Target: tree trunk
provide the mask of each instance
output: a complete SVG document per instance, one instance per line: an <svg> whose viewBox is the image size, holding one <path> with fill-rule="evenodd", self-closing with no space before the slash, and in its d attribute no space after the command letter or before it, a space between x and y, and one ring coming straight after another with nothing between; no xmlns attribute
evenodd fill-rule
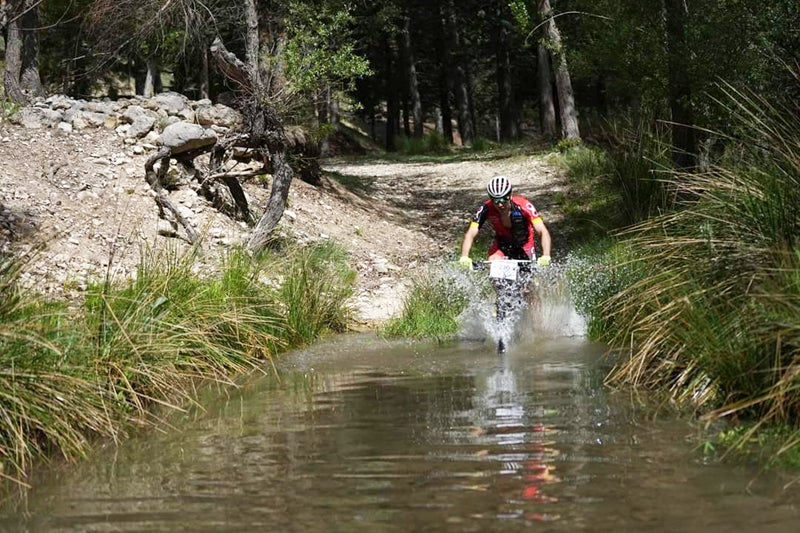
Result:
<svg viewBox="0 0 800 533"><path fill-rule="evenodd" d="M22 68L22 38L20 25L21 21L17 13L21 5L21 0L16 0L16 2L9 2L8 9L8 15L9 21L7 25L5 39L6 39L4 81L4 89L6 97L16 104L23 105L27 104L28 100L23 92L20 84L20 80Z"/></svg>
<svg viewBox="0 0 800 533"><path fill-rule="evenodd" d="M4 84L5 96L18 105L26 105L31 97L44 95L38 71L38 37L37 33L38 3L34 0L8 0L6 10L8 21L6 29Z"/></svg>
<svg viewBox="0 0 800 533"><path fill-rule="evenodd" d="M405 93L401 99L402 105L402 119L403 131L406 138L410 138L412 134L411 129L411 121L408 96Z"/></svg>
<svg viewBox="0 0 800 533"><path fill-rule="evenodd" d="M453 0L448 0L444 3L446 30L448 37L448 55L445 60L450 64L450 76L456 104L458 126L462 146L471 146L474 140L474 125L471 119L469 107L469 94L467 74L463 61L463 57L454 4Z"/></svg>
<svg viewBox="0 0 800 533"><path fill-rule="evenodd" d="M566 139L580 139L580 135L570 76L565 53L561 39L560 33L555 22L549 0L539 0L539 14L545 22L545 29L544 44L552 55L555 72L555 79L561 118L562 137Z"/></svg>
<svg viewBox="0 0 800 533"><path fill-rule="evenodd" d="M330 88L329 86L328 94L328 98L329 120L331 124L335 125L339 123L340 119L340 113L338 101L335 95L331 94Z"/></svg>
<svg viewBox="0 0 800 533"><path fill-rule="evenodd" d="M274 169L272 189L264 212L253 231L247 245L249 249L258 252L263 251L269 243L272 231L280 220L285 208L293 176L293 172L286 159L286 151L279 151L271 154L271 163Z"/></svg>
<svg viewBox="0 0 800 533"><path fill-rule="evenodd" d="M549 53L543 45L539 44L537 48L537 54L538 58L537 65L539 84L540 110L541 132L544 137L550 139L556 138L557 133L557 129L555 107L552 85L551 67Z"/></svg>
<svg viewBox="0 0 800 533"><path fill-rule="evenodd" d="M158 61L153 57L146 58L146 75L142 93L145 97L149 98L155 95L156 91L156 87L158 76L159 78Z"/></svg>
<svg viewBox="0 0 800 533"><path fill-rule="evenodd" d="M683 0L665 0L666 30L666 37L668 60L668 84L672 126L673 161L678 169L692 169L695 165L698 151L696 135L693 125L693 114L691 106L691 84L687 66L690 55L685 33L687 13Z"/></svg>
<svg viewBox="0 0 800 533"><path fill-rule="evenodd" d="M255 253L261 253L268 244L270 235L282 216L293 176L293 172L287 160L285 134L283 126L274 110L263 105L264 93L269 90L264 83L258 86L254 85L247 66L225 48L221 40L216 39L212 45L211 51L221 71L229 78L239 83L242 89L249 97L248 107L242 110L246 123L250 143L257 148L262 149L266 148L273 172L273 180L271 192L265 211L255 228L248 242L248 248Z"/></svg>
<svg viewBox="0 0 800 533"><path fill-rule="evenodd" d="M250 72L253 83L257 86L261 86L261 81L259 65L259 42L258 17L255 0L245 0L245 22L246 26L245 41L245 62Z"/></svg>
<svg viewBox="0 0 800 533"><path fill-rule="evenodd" d="M25 10L22 20L22 37L23 41L22 54L22 68L20 82L23 89L30 95L34 97L41 97L45 95L38 68L39 50L39 43L38 34L39 20L38 13L40 0L25 0L23 5Z"/></svg>
<svg viewBox="0 0 800 533"><path fill-rule="evenodd" d="M330 86L328 84L317 96L312 103L314 107L317 124L327 124L329 120Z"/></svg>
<svg viewBox="0 0 800 533"><path fill-rule="evenodd" d="M441 92L440 97L442 117L442 132L445 139L449 144L453 144L454 141L452 125L452 115L449 100L449 92L445 83L440 89Z"/></svg>
<svg viewBox="0 0 800 533"><path fill-rule="evenodd" d="M208 52L204 49L202 52L201 62L200 97L202 99L210 99L210 70L208 58Z"/></svg>
<svg viewBox="0 0 800 533"><path fill-rule="evenodd" d="M498 90L498 104L499 126L498 136L500 141L509 141L518 138L518 125L516 121L513 92L508 22L504 19L502 7L498 6L498 19L497 38L495 46L496 64L496 75Z"/></svg>
<svg viewBox="0 0 800 533"><path fill-rule="evenodd" d="M401 42L403 47L408 93L411 106L411 118L413 122L413 136L420 139L423 135L423 124L422 109L417 77L415 57L413 51L410 32L411 16L405 16L404 19L401 37Z"/></svg>
<svg viewBox="0 0 800 533"><path fill-rule="evenodd" d="M387 67L386 71L385 88L387 105L386 122L386 132L385 147L387 152L393 152L397 150L396 142L396 138L398 134L398 125L400 116L399 103L399 97L397 89L396 70L397 63L396 58L396 52L388 39L385 42Z"/></svg>
<svg viewBox="0 0 800 533"><path fill-rule="evenodd" d="M435 53L438 60L437 66L438 74L437 78L439 93L439 107L441 112L442 126L439 130L443 135L446 142L453 145L452 115L450 103L450 84L448 79L449 71L449 67L448 63L450 56L447 33L446 31L447 25L442 4L440 1L439 5L440 9L437 27L436 31L437 37L435 41L436 45Z"/></svg>

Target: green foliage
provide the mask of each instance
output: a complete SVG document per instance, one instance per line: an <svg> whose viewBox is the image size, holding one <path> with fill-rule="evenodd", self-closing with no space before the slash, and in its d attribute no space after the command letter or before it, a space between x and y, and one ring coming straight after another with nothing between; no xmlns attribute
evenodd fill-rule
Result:
<svg viewBox="0 0 800 533"><path fill-rule="evenodd" d="M566 274L569 284L572 301L576 309L587 321L587 333L591 339L604 339L609 332L616 331L613 321L607 316L605 306L607 301L626 288L632 286L646 275L645 269L647 265L637 260L636 255L610 238L584 245L570 254L566 263L568 267Z"/></svg>
<svg viewBox="0 0 800 533"><path fill-rule="evenodd" d="M600 185L603 179L607 180L609 175L614 170L607 154L599 148L587 145L581 145L562 152L558 162L567 168L571 185L594 184Z"/></svg>
<svg viewBox="0 0 800 533"><path fill-rule="evenodd" d="M313 93L321 90L330 85L344 89L350 88L354 80L371 74L368 62L355 52L349 29L352 19L349 9L335 3L323 2L292 2L286 23L290 38L285 51L286 66L292 89L299 92L309 91Z"/></svg>
<svg viewBox="0 0 800 533"><path fill-rule="evenodd" d="M394 318L387 323L383 331L385 335L393 337L431 338L439 340L444 340L453 336L458 330L459 325L457 319L468 303L467 295L463 287L458 286L453 279L443 271L431 270L415 278L407 296L404 301L403 311L400 317Z"/></svg>
<svg viewBox="0 0 800 533"><path fill-rule="evenodd" d="M556 148L559 152L564 153L568 151L572 150L582 145L581 139L577 138L572 138L568 139L564 139L560 140L556 143Z"/></svg>
<svg viewBox="0 0 800 533"><path fill-rule="evenodd" d="M793 58L799 45L800 9L792 0L768 0L757 5L743 0L698 0L686 11L684 33L691 58L678 58L686 69L690 91L688 95L697 124L714 131L727 126L726 117L712 103L708 95L715 93L715 84L721 79L738 86L747 85L773 98L789 93L796 99L800 93L796 82L781 65L781 59ZM668 47L664 46L663 4L633 0L576 0L570 5L579 15L559 18L559 27L567 45L572 82L578 87L586 87L585 94L593 97L591 101L578 102L584 116L588 116L586 104L596 107L607 119L642 108L655 110L655 116L669 121L669 68Z"/></svg>
<svg viewBox="0 0 800 533"><path fill-rule="evenodd" d="M151 409L154 404L174 408L195 400L197 379L229 383L234 376L261 367L283 349L308 342L328 330L342 331L349 316L345 301L351 294L354 275L341 251L327 244L295 250L284 250L284 257L266 256L256 258L239 249L225 257L220 274L201 278L194 250L180 254L172 250L145 250L136 278L115 286L110 280L88 287L84 309L69 308L65 303L51 302L17 288L24 257L0 262L0 392L0 476L18 481L25 477L34 459L60 454L69 459L82 457L95 437L119 439L134 425L147 427L161 424Z"/></svg>
<svg viewBox="0 0 800 533"><path fill-rule="evenodd" d="M710 412L711 417L736 414L766 425L795 424L800 410L800 393L796 379L800 354L800 220L797 210L800 192L800 126L796 105L788 108L772 104L761 95L727 88L731 98L726 111L742 137L730 140L724 166L713 166L704 174L673 174L670 185L683 191L686 200L677 211L648 220L622 234L626 246L644 266L644 276L606 300L601 309L612 328L608 337L613 345L630 351L633 356L615 369L609 382L669 390L676 400L691 402Z"/></svg>
<svg viewBox="0 0 800 533"><path fill-rule="evenodd" d="M711 444L717 452L729 457L733 457L741 461L753 461L754 459L770 468L800 468L800 433L796 428L786 425L779 425L764 427L751 424L743 424L721 431Z"/></svg>
<svg viewBox="0 0 800 533"><path fill-rule="evenodd" d="M612 169L608 175L611 188L621 196L619 225L628 225L643 221L654 215L666 212L672 208L672 199L675 189L680 187L679 181L675 176L669 181L664 179L671 168L670 130L649 114L636 117L627 116L623 119L609 123L605 130L605 145Z"/></svg>
<svg viewBox="0 0 800 533"><path fill-rule="evenodd" d="M509 0L508 5L514 20L521 29L526 32L530 30L532 18L528 10L528 3L524 0Z"/></svg>
<svg viewBox="0 0 800 533"><path fill-rule="evenodd" d="M554 200L565 214L565 218L569 221L568 231L570 240L580 243L589 242L598 238L605 238L609 232L618 227L621 223L618 216L621 199L620 193L612 187L611 176L613 169L609 156L601 149L588 145L582 145L557 155L552 159L556 164L566 169L569 186L565 191L555 191Z"/></svg>
<svg viewBox="0 0 800 533"><path fill-rule="evenodd" d="M284 265L281 271L283 279L277 292L279 298L283 303L283 310L288 328L289 339L293 345L301 345L310 343L322 333L329 331L341 332L345 330L351 316L351 310L343 304L352 294L356 272L349 267L345 251L331 242L321 244L299 249L284 260Z"/></svg>
<svg viewBox="0 0 800 533"><path fill-rule="evenodd" d="M473 141L471 147L470 146L471 151L478 153L490 151L493 145L489 140L483 137L477 136Z"/></svg>
<svg viewBox="0 0 800 533"><path fill-rule="evenodd" d="M440 132L435 131L421 138L401 136L400 141L400 153L407 155L438 154L445 154L450 153L450 147Z"/></svg>
<svg viewBox="0 0 800 533"><path fill-rule="evenodd" d="M4 97L0 99L0 123L2 123L15 115L19 111L20 107L19 105ZM0 87L0 88L1 91L4 88Z"/></svg>

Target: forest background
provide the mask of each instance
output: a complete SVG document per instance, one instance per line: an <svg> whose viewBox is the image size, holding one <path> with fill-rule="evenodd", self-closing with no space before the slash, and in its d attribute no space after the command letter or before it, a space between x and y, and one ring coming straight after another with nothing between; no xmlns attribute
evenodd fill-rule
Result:
<svg viewBox="0 0 800 533"><path fill-rule="evenodd" d="M446 151L453 146L476 149L487 143L517 143L534 138L556 144L567 156L573 178L584 176L593 221L582 234L588 243L624 227L594 258L612 273L603 283L604 296L582 303L594 315L593 334L632 353L630 363L619 366L611 380L659 389L720 416L740 416L789 426L786 451L799 442L796 427L800 405L800 255L799 248L800 134L797 104L800 100L800 6L795 0L652 0L418 0L197 1L188 0L3 0L0 4L4 49L4 117L48 94L87 98L150 95L166 90L227 103L243 111L250 146L266 151L272 164L273 190L266 213L256 226L249 247L260 252L281 215L292 176L303 173L288 148L283 127L297 124L308 132L305 160L349 117L357 117L387 152ZM609 186L614 189L620 203L603 203Z"/></svg>
<svg viewBox="0 0 800 533"><path fill-rule="evenodd" d="M517 140L527 131L558 137L592 136L605 119L632 114L677 124L674 144L689 157L697 155L707 138L684 125L717 131L726 119L713 103L720 81L765 95L797 96L796 82L782 63L796 61L799 39L797 2L772 0L755 4L739 0L598 0L481 0L389 0L231 1L163 0L130 1L88 0L3 0L0 5L5 45L5 93L18 105L36 96L59 93L82 97L139 94L149 96L168 88L194 98L217 98L237 86L210 64L209 46L218 38L264 80L268 102L279 110L284 122L314 124L335 122L339 105L354 109L376 128L385 123L381 136L388 150L394 150L399 136L422 137L424 122L432 123L449 143L458 138L468 146L477 137L501 141Z"/></svg>

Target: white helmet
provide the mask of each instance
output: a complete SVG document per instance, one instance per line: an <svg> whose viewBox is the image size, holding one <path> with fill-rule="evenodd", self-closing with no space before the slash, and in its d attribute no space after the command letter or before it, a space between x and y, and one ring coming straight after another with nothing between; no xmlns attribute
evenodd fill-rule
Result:
<svg viewBox="0 0 800 533"><path fill-rule="evenodd" d="M509 178L503 175L492 177L487 186L487 191L489 196L493 198L501 198L512 193L512 186Z"/></svg>

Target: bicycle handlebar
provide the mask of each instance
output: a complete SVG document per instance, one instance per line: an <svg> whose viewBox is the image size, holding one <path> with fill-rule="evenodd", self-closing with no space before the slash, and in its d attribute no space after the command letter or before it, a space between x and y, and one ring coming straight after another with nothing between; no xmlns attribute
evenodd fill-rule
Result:
<svg viewBox="0 0 800 533"><path fill-rule="evenodd" d="M513 262L519 264L532 264L536 262L532 260L503 259L498 260L472 260L473 266L484 265L494 262Z"/></svg>
<svg viewBox="0 0 800 533"><path fill-rule="evenodd" d="M518 267L526 270L532 267L537 267L536 261L527 260L503 259L501 260L477 260L479 261L473 260L472 262L473 268L477 270L481 270L489 267L493 263L516 263Z"/></svg>

